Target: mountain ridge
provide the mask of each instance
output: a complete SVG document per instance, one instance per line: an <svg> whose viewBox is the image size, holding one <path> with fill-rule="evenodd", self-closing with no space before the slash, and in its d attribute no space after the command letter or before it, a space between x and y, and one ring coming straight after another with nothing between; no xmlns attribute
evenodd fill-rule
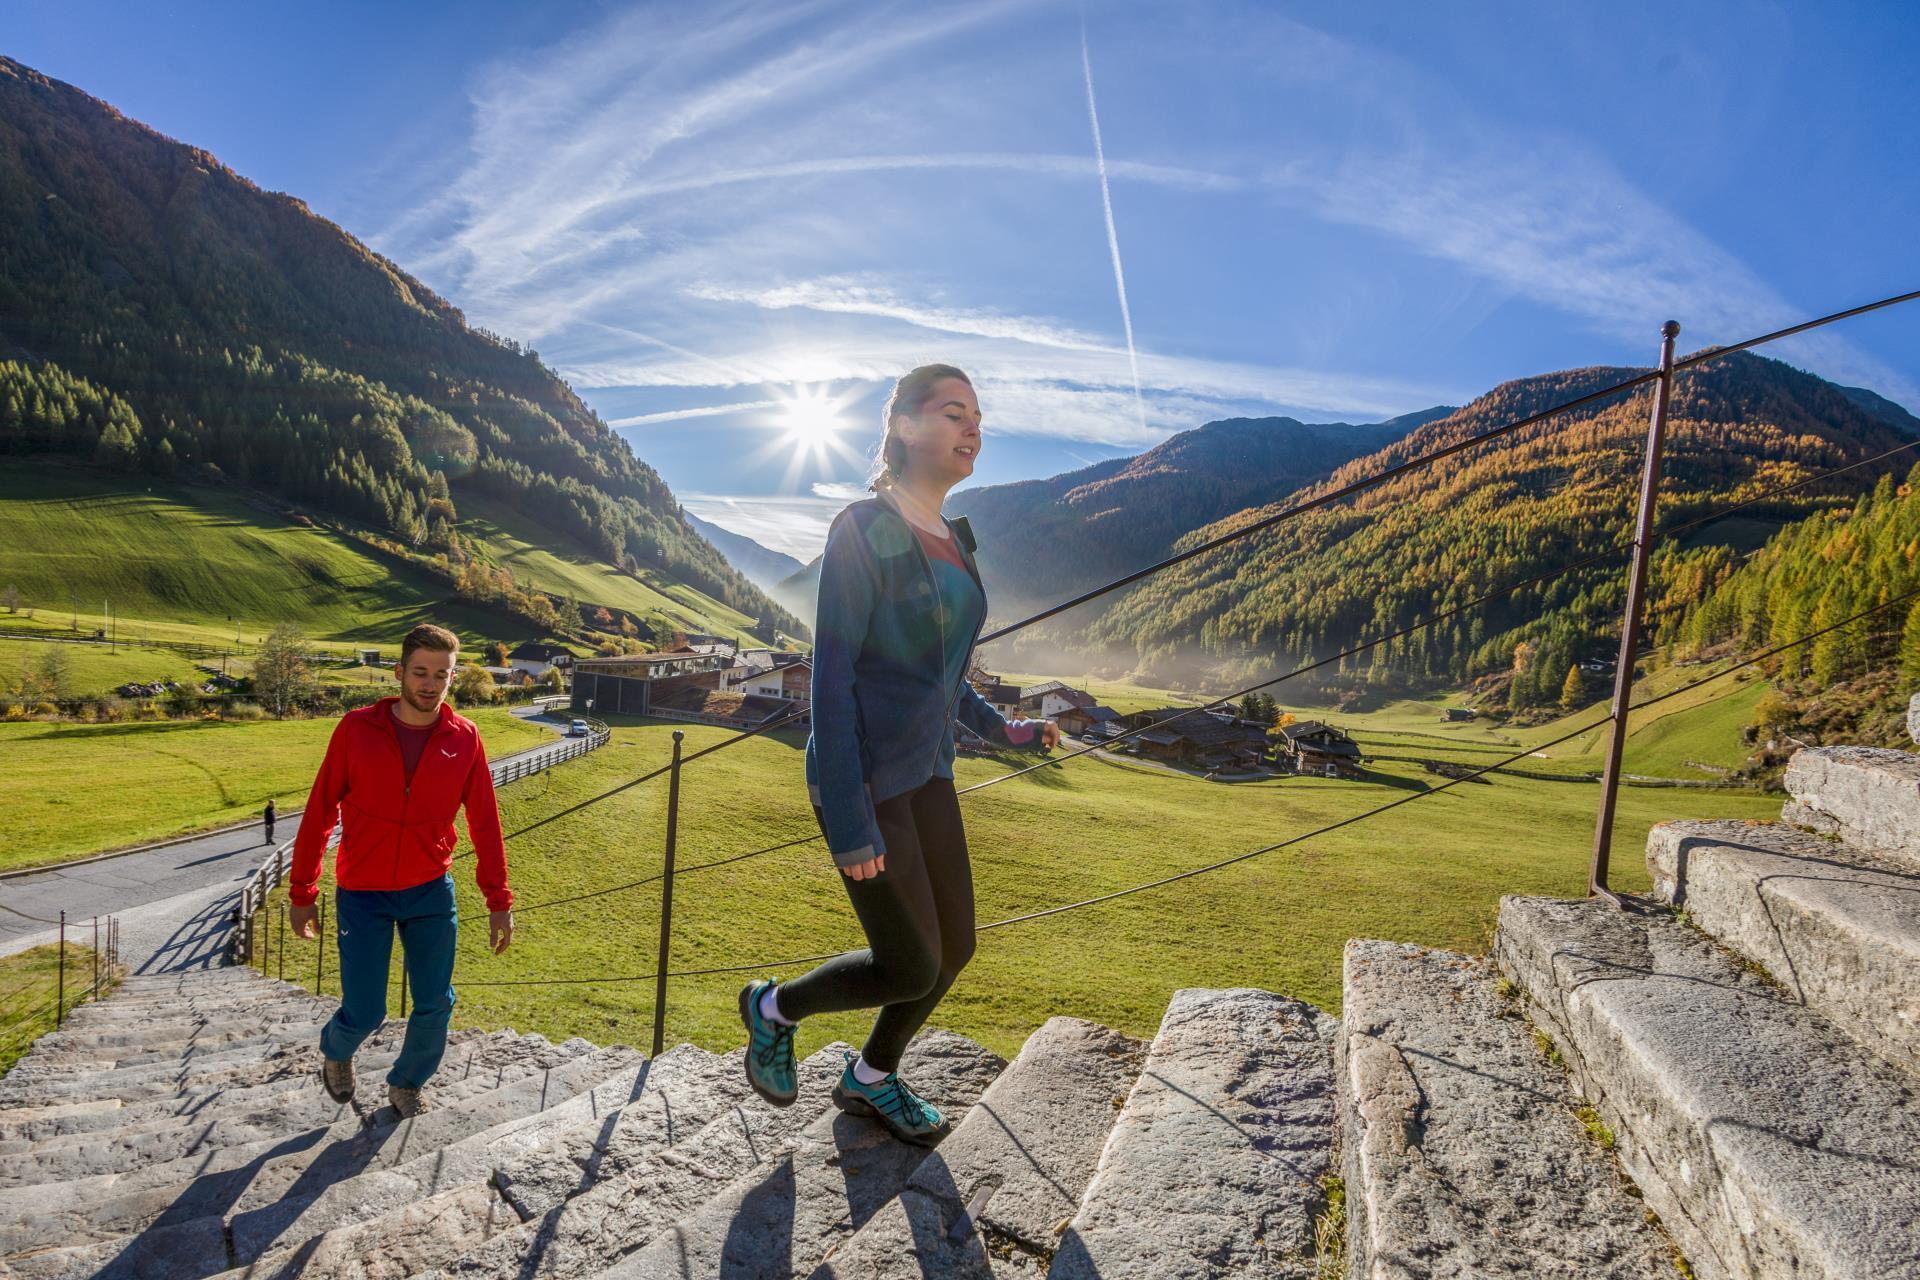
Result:
<svg viewBox="0 0 1920 1280"><path fill-rule="evenodd" d="M457 527L459 494L480 491L514 502L530 519L619 568L658 570L753 618L761 631L804 629L683 520L666 484L528 347L469 325L456 306L293 196L265 191L200 148L174 140L76 88L0 56L0 356L0 437L0 451L84 457L103 469L239 484L378 528L456 577L468 560Z"/></svg>

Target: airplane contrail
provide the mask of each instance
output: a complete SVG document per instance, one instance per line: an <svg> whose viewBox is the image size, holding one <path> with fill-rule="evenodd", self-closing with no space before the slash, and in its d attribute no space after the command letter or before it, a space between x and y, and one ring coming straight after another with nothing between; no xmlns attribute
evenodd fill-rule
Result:
<svg viewBox="0 0 1920 1280"><path fill-rule="evenodd" d="M1107 236L1113 267L1139 422L1142 432L1147 429L1135 343L1110 192L1108 173L1101 136L1083 11L1081 19L1081 35L1083 70L1098 173L1103 203Z"/></svg>

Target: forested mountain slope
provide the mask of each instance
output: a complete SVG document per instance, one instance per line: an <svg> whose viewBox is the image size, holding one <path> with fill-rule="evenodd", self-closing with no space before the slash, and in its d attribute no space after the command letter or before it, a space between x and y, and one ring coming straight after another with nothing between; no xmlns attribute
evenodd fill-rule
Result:
<svg viewBox="0 0 1920 1280"><path fill-rule="evenodd" d="M84 457L101 468L247 486L369 526L456 573L464 562L455 506L462 492L485 492L622 569L661 571L772 628L801 628L684 522L668 487L530 349L467 325L459 310L295 198L261 190L202 150L168 139L76 89L0 57L0 451Z"/></svg>
<svg viewBox="0 0 1920 1280"><path fill-rule="evenodd" d="M1645 393L1613 397L1462 453L1197 558L1138 586L1095 617L1054 626L1028 643L1076 648L1152 676L1192 675L1194 669L1225 677L1276 670L1344 648L1618 545L1621 557L1520 591L1347 663L1330 680L1408 686L1452 683L1510 669L1516 705L1554 700L1572 661L1610 649L1624 595L1624 545L1636 490L1649 399ZM1834 466L1876 454L1910 437L1831 383L1771 360L1742 353L1685 373L1676 380L1663 485L1662 524L1667 526ZM1621 380L1634 370L1594 367L1513 381L1277 504L1250 509L1186 535L1182 546L1209 539L1321 492ZM1679 547L1667 547L1657 566L1655 602L1666 613L1685 605L1733 556L1709 525ZM1744 524L1793 521L1845 499L1875 477L1865 469L1743 512Z"/></svg>

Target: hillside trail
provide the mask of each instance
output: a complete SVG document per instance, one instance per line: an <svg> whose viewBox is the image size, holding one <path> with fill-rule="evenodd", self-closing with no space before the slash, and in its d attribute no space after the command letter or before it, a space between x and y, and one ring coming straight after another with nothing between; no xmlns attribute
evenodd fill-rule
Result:
<svg viewBox="0 0 1920 1280"><path fill-rule="evenodd" d="M121 959L131 974L148 974L214 966L222 962L232 915L243 886L271 850L256 823L176 843L169 842L95 860L53 866L0 880L0 956L57 941L59 911L67 912L69 940L90 940L90 920L111 915L120 921ZM551 731L563 743L568 719L527 708L512 708L516 718ZM557 750L557 742L491 760L497 776L507 765ZM300 816L282 816L275 829L276 845L297 835Z"/></svg>
<svg viewBox="0 0 1920 1280"><path fill-rule="evenodd" d="M1502 897L1489 957L1359 937L1345 944L1341 1020L1288 996L1246 987L1176 990L1150 1043L1068 1015L1048 1018L1009 1063L952 1030L928 1030L909 1047L902 1074L954 1124L935 1150L896 1141L878 1121L829 1104L848 1047L830 1044L799 1063L797 1103L775 1109L748 1089L742 1055L683 1044L659 1054L502 1030L457 1030L427 1112L402 1119L376 1086L405 1025L385 1022L357 1060L360 1097L334 1104L317 1084L315 1035L335 1004L240 965L134 975L36 1043L0 1084L0 1276L46 1279L650 1277L656 1280L1227 1280L1432 1279L1920 1280L1920 755L1843 745L1803 749L1788 766L1781 821L1666 821L1648 834L1649 898ZM1920 695L1908 723L1920 743Z"/></svg>

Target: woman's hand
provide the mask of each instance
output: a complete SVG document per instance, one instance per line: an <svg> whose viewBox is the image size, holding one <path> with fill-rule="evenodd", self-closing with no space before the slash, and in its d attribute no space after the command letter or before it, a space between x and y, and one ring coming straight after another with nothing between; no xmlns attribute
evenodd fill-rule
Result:
<svg viewBox="0 0 1920 1280"><path fill-rule="evenodd" d="M883 854L875 858L841 868L844 874L857 881L875 878L884 870L885 855Z"/></svg>
<svg viewBox="0 0 1920 1280"><path fill-rule="evenodd" d="M1050 751L1059 744L1061 732L1057 724L1053 720L1048 720L1043 723L1040 733L1041 751Z"/></svg>

